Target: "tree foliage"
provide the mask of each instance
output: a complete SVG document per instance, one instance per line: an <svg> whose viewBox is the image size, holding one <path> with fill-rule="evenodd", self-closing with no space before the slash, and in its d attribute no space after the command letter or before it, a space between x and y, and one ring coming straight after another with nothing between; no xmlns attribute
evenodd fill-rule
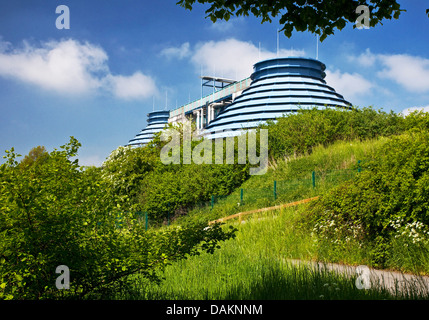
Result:
<svg viewBox="0 0 429 320"><path fill-rule="evenodd" d="M81 143L72 137L69 143L49 153L42 147L35 148L24 161L19 162L15 150L6 151L6 162L0 166L0 299L35 299L84 297L91 293L104 291L128 280L130 275L139 274L153 281L160 281L165 265L202 251L213 252L221 242L234 236L235 229L226 230L215 224L207 229L207 223L190 223L186 225L147 230L137 211L146 210L152 218L165 219L166 215L183 213L199 202L209 200L211 194L229 194L249 177L249 164L238 164L236 157L234 164L209 164L163 164L159 154L169 141L163 141L158 134L150 145L140 148L119 148L113 152L100 168L79 166L76 156ZM362 174L353 182L339 187L316 202L311 214L321 233L331 238L356 235L367 244L375 263L384 263L388 246L393 236L400 232L429 231L428 199L429 141L429 115L421 112L415 112L406 117L369 108L348 110L327 109L302 110L261 127L269 130L270 156L277 160L293 154L307 154L317 145L327 145L337 140L365 139L386 136L395 136L365 164ZM70 290L59 290L55 287L56 269L61 264L70 268ZM194 139L191 148L201 146L202 140ZM331 228L331 221L342 228ZM183 141L183 132L179 126L178 131ZM408 135L398 135L410 129Z"/></svg>
<svg viewBox="0 0 429 320"><path fill-rule="evenodd" d="M202 250L213 252L219 242L234 236L234 230L224 231L217 225L206 229L207 224L196 224L185 227L174 227L163 230L145 231L145 227L136 216L132 205L104 175L101 168L90 167L84 169L78 165L78 160L70 160L77 155L80 143L72 137L69 143L48 154L43 162L37 162L23 170L16 159L18 155L12 150L6 152L7 162L0 166L0 299L34 299L83 297L90 293L103 291L106 287L113 286L126 278L131 274L139 274L152 280L159 280L164 267L175 260L183 259L190 255L197 254ZM58 276L55 272L58 265L66 265L70 271L70 290L58 290L55 285Z"/></svg>
<svg viewBox="0 0 429 320"><path fill-rule="evenodd" d="M145 178L150 172L162 170L164 166L160 160L158 147L137 148L125 147L120 146L116 150L112 151L108 158L103 162L102 169L103 178L110 182L111 188L113 193L124 201L136 211L141 209L138 203L138 198L142 183Z"/></svg>
<svg viewBox="0 0 429 320"><path fill-rule="evenodd" d="M181 143L175 147L180 156L180 163L172 163L167 165L162 163L160 153L162 149L171 140L163 141L160 134L156 134L152 142L148 146L137 148L128 148L120 147L114 151L103 164L103 175L112 183L112 187L116 193L133 205L135 210L148 212L150 219L161 221L166 218L184 214L194 206L210 200L211 195L226 195L230 193L249 177L249 164L237 164L237 156L234 164L215 164L215 147L213 142L211 152L208 158L212 163L197 164L193 160L187 165L183 160L183 125L170 125L167 129L173 130L179 134ZM191 152L203 143L203 139L193 137L190 146ZM238 144L235 140L234 147L237 154ZM226 148L223 148L223 155L225 159Z"/></svg>
<svg viewBox="0 0 429 320"><path fill-rule="evenodd" d="M358 6L363 5L369 6L370 14L370 26L373 27L383 22L384 20L393 18L398 19L400 14L403 10L396 0L368 0L364 1L352 0L284 0L280 1L265 0L181 0L176 3L190 11L196 2L210 5L206 12L208 18L215 22L219 19L228 21L231 16L248 16L251 14L258 18L261 18L261 23L269 22L278 17L284 33L287 37L291 37L293 30L300 31L308 31L320 35L321 42L329 35L333 34L336 29L341 30L345 27L347 23L354 23L358 17L356 10Z"/></svg>
<svg viewBox="0 0 429 320"><path fill-rule="evenodd" d="M47 158L48 154L45 147L43 146L38 146L31 149L28 155L25 156L20 165L24 168L32 165L35 163L41 162L45 160Z"/></svg>
<svg viewBox="0 0 429 320"><path fill-rule="evenodd" d="M425 118L415 114L414 118L409 117L407 121L400 115L393 112L386 112L369 107L367 108L354 108L351 110L329 108L321 109L301 109L294 113L289 114L277 119L276 122L271 121L261 127L269 130L269 156L274 159L279 159L296 155L303 155L311 153L313 147L320 145L326 146L338 140L353 140L358 139L363 140L373 138L380 136L388 136L400 133L411 127L419 125L421 126Z"/></svg>
<svg viewBox="0 0 429 320"><path fill-rule="evenodd" d="M403 135L392 137L379 149L375 151L362 165L362 172L351 182L341 185L322 197L314 204L310 214L313 220L316 233L320 239L330 241L338 245L346 245L347 240L358 241L369 253L369 261L373 266L388 267L389 250L391 250L393 241L402 238L404 244L417 251L417 247L428 241L429 229L429 135L428 129L413 129Z"/></svg>

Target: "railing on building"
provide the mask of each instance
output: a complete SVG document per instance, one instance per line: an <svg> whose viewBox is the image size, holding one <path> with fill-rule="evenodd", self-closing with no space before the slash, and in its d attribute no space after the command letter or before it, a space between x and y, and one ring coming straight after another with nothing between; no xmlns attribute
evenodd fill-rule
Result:
<svg viewBox="0 0 429 320"><path fill-rule="evenodd" d="M232 96L232 94L243 90L250 86L251 81L250 77L229 85L224 88L195 101L189 103L183 106L176 109L170 111L170 118L181 114L185 114L193 110L201 107L206 105L207 103L211 103L217 101L223 100L225 97Z"/></svg>

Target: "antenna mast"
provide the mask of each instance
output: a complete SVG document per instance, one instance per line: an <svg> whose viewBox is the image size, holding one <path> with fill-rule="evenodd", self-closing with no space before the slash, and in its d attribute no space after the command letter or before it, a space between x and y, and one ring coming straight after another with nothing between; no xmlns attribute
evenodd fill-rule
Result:
<svg viewBox="0 0 429 320"><path fill-rule="evenodd" d="M316 35L316 60L318 60L318 54L319 50L318 47L319 39L319 35Z"/></svg>
<svg viewBox="0 0 429 320"><path fill-rule="evenodd" d="M279 29L277 29L277 57L279 57Z"/></svg>

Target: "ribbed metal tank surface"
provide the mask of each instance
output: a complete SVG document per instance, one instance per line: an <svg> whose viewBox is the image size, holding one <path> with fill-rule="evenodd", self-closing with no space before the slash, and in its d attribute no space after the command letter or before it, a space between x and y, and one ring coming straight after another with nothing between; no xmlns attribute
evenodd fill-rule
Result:
<svg viewBox="0 0 429 320"><path fill-rule="evenodd" d="M326 75L324 71L326 67L322 62L314 59L292 57L294 58L277 58L261 61L254 65L254 71L251 76L252 81L249 87L229 105L205 128L203 135L210 139L234 135L236 134L230 130L245 129L251 129L268 120L274 120L288 113L295 112L300 108L313 108L340 107L349 109L352 105L347 101L331 87L327 85L324 79Z"/></svg>
<svg viewBox="0 0 429 320"><path fill-rule="evenodd" d="M170 111L155 111L148 113L148 117L147 121L148 123L147 127L141 130L141 132L136 135L133 139L129 140L128 146L133 146L137 147L147 145L153 138L155 133L159 132L164 128L167 123L168 125L168 120L170 115Z"/></svg>

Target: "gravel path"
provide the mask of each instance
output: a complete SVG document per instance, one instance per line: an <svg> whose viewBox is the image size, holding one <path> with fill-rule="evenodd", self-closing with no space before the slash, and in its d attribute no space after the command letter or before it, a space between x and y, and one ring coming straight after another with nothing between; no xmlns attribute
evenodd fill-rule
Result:
<svg viewBox="0 0 429 320"><path fill-rule="evenodd" d="M356 285L359 289L366 289L378 287L383 287L393 293L397 290L404 293L408 292L417 293L422 293L426 295L429 293L429 276L422 276L410 274L406 274L399 272L373 269L366 266L353 266L330 263L317 262L291 259L287 259L286 262L295 265L309 265L315 268L324 269L337 272L341 272L347 276L357 276Z"/></svg>

